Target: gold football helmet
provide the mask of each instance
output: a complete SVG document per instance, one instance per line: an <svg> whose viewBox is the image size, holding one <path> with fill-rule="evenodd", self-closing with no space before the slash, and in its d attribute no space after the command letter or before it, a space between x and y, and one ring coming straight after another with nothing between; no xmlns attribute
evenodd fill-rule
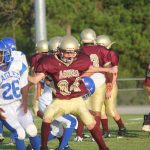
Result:
<svg viewBox="0 0 150 150"><path fill-rule="evenodd" d="M46 40L42 40L38 42L37 41L36 47L36 51L39 52L37 53L48 52L48 42Z"/></svg>
<svg viewBox="0 0 150 150"><path fill-rule="evenodd" d="M87 28L88 29L84 29L81 33L80 36L82 44L83 43L88 43L86 44L90 43L94 43L93 44L95 43L96 35L95 31L93 29Z"/></svg>
<svg viewBox="0 0 150 150"><path fill-rule="evenodd" d="M70 36L64 36L59 46L59 49L65 51L71 51L69 52L74 51L79 51L80 47L80 45L78 41L75 37L68 35Z"/></svg>
<svg viewBox="0 0 150 150"><path fill-rule="evenodd" d="M75 37L71 36L67 36L63 37L63 38L59 46L59 51L60 59L64 62L70 64L75 60L77 55L78 55L80 49L80 45L78 41Z"/></svg>
<svg viewBox="0 0 150 150"><path fill-rule="evenodd" d="M49 50L53 52L56 52L57 51L60 44L62 40L62 37L58 36L54 36L56 37L51 38L48 43L49 47Z"/></svg>
<svg viewBox="0 0 150 150"><path fill-rule="evenodd" d="M113 41L113 43L107 35L100 35L98 36L97 36L96 40L96 44L99 45L106 47L108 50L112 45L112 44L116 43Z"/></svg>

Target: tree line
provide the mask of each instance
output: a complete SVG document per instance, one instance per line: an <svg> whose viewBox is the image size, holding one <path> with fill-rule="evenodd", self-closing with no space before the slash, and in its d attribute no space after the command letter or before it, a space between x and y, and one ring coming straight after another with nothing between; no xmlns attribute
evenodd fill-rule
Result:
<svg viewBox="0 0 150 150"><path fill-rule="evenodd" d="M144 77L145 72L145 68L144 66L145 62L150 62L150 0L91 0L46 0L47 30L48 39L54 36L64 36L68 32L69 32L80 40L80 34L83 29L87 28L91 28L95 30L98 35L105 34L110 36L111 40L116 42L112 48L119 54L120 58L119 73L119 77ZM11 36L16 39L17 43L18 50L24 51L27 56L35 51L35 26L34 22L35 18L34 11L34 0L1 0L0 5L0 38L7 36Z"/></svg>

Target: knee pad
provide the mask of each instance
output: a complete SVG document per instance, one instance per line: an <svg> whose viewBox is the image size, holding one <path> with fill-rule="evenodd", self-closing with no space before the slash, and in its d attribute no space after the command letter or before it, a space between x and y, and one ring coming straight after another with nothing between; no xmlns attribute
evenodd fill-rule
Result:
<svg viewBox="0 0 150 150"><path fill-rule="evenodd" d="M33 137L37 135L37 129L35 125L33 124L31 124L27 126L26 130L27 134L31 137Z"/></svg>
<svg viewBox="0 0 150 150"><path fill-rule="evenodd" d="M63 135L64 130L63 125L59 122L54 120L51 125L51 134L59 138L60 137Z"/></svg>
<svg viewBox="0 0 150 150"><path fill-rule="evenodd" d="M22 140L26 139L25 138L25 130L23 128L20 128L16 129L17 134L16 132L17 136L17 139ZM16 138L16 137L15 136L15 138Z"/></svg>
<svg viewBox="0 0 150 150"><path fill-rule="evenodd" d="M66 116L68 117L63 117L65 118L64 123L66 124L66 128L77 128L77 122L78 122L76 118L72 116Z"/></svg>

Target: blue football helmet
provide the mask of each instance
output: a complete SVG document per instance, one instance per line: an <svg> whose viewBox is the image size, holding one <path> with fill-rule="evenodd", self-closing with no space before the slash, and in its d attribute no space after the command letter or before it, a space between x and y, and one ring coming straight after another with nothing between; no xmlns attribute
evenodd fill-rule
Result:
<svg viewBox="0 0 150 150"><path fill-rule="evenodd" d="M12 60L11 57L11 52L2 40L0 40L0 66L1 66L8 63Z"/></svg>
<svg viewBox="0 0 150 150"><path fill-rule="evenodd" d="M82 77L82 79L89 93L87 94L92 95L95 91L95 84L93 80L89 77Z"/></svg>
<svg viewBox="0 0 150 150"><path fill-rule="evenodd" d="M8 46L11 51L15 51L16 49L16 43L15 39L14 39L11 37L5 37L2 39L4 43L8 45Z"/></svg>

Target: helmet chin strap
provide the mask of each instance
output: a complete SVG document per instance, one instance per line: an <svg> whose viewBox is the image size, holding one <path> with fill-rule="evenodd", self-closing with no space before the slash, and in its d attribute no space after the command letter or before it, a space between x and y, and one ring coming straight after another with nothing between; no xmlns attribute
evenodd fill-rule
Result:
<svg viewBox="0 0 150 150"><path fill-rule="evenodd" d="M63 54L63 52L60 53L60 58L64 63L68 63L70 64L76 59L71 57L69 58L65 58Z"/></svg>

